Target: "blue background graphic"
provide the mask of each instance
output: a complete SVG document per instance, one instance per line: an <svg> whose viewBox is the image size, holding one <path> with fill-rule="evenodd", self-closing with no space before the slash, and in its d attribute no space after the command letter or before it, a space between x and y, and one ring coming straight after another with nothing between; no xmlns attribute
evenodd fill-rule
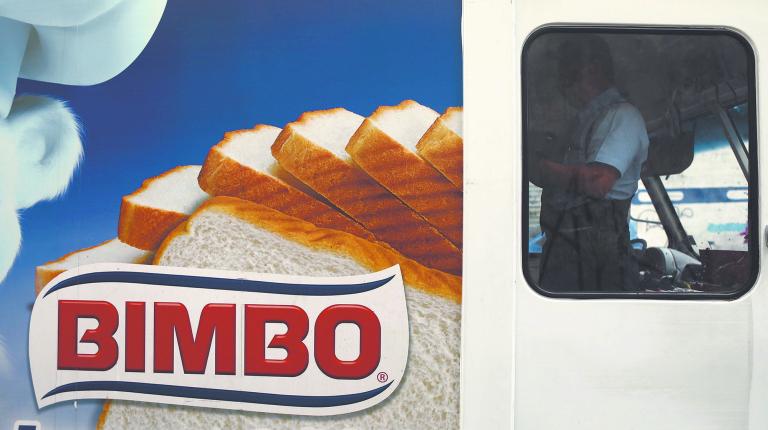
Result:
<svg viewBox="0 0 768 430"><path fill-rule="evenodd" d="M134 64L116 78L93 87L75 87L19 81L19 93L45 94L68 101L83 123L85 158L68 192L56 201L39 204L21 214L24 241L20 255L6 281L0 285L0 333L11 355L11 378L0 377L0 428L10 428L16 419L38 419L46 429L93 428L102 404L96 401L67 402L38 411L34 401L27 359L27 334L31 304L34 300L34 267L71 251L115 238L120 198L138 187L143 180L178 165L202 163L208 150L227 131L264 123L280 126L297 118L304 111L342 106L365 116L381 104L395 104L409 97L440 111L461 103L460 0L333 0L320 2L303 0L220 1L185 0L170 1L155 35ZM55 339L35 339L31 342L51 342Z"/></svg>

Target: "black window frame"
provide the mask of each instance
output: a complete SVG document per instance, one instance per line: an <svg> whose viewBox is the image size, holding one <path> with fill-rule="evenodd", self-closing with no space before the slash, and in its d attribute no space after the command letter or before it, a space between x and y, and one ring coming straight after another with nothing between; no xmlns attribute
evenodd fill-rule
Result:
<svg viewBox="0 0 768 430"><path fill-rule="evenodd" d="M588 300L605 299L680 300L708 300L731 301L740 298L755 287L760 269L760 256L762 251L760 241L759 198L758 129L756 84L756 65L754 48L745 36L737 30L724 26L653 26L609 24L592 25L548 24L540 27L530 33L524 42L520 58L522 116L521 137L522 195L521 204L522 208L520 232L522 252L522 269L524 278L529 287L543 297ZM751 274L746 287L730 292L716 293L708 292L553 292L541 288L529 272L529 244L526 239L529 233L529 178L527 169L528 147L526 139L528 130L528 105L526 60L531 44L540 36L554 33L631 34L668 35L718 35L734 38L745 50L747 63L749 128L749 155L748 213L747 228L750 233L748 239Z"/></svg>

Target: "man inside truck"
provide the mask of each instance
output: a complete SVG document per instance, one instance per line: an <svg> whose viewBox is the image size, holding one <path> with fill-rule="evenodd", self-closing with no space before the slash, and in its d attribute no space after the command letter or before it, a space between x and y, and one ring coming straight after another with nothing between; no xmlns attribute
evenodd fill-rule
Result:
<svg viewBox="0 0 768 430"><path fill-rule="evenodd" d="M544 290L554 292L616 292L637 290L637 265L631 256L628 218L631 200L637 190L642 166L647 157L649 141L643 117L638 110L623 97L614 85L613 61L608 44L599 35L575 34L566 39L557 49L558 83L560 93L578 112L562 149L553 154L536 153L534 164L538 174L534 183L542 188L540 222L545 238L540 269L540 285Z"/></svg>

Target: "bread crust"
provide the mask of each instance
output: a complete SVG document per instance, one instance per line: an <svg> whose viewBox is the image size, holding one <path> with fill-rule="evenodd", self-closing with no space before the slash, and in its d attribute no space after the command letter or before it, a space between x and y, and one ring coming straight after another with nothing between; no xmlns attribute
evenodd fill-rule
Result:
<svg viewBox="0 0 768 430"><path fill-rule="evenodd" d="M364 171L410 207L420 214L454 244L460 249L462 246L462 211L463 195L460 190L429 163L387 134L374 123L376 115L386 109L400 109L402 105L394 107L381 107L370 117L366 119L348 143L346 150L352 158Z"/></svg>
<svg viewBox="0 0 768 430"><path fill-rule="evenodd" d="M463 190L463 138L448 128L443 119L448 115L463 111L461 107L451 107L446 110L446 112L437 119L420 140L416 146L418 154L438 170L460 190Z"/></svg>
<svg viewBox="0 0 768 430"><path fill-rule="evenodd" d="M187 221L175 229L165 240L155 256L154 265L161 261L167 249L176 237L190 234L189 225L197 215L206 211L216 211L236 217L254 225L280 235L287 239L315 249L332 252L353 258L356 262L373 271L383 270L396 264L400 265L405 283L428 293L449 299L457 303L461 303L461 277L426 267L389 248L342 231L320 228L308 222L262 205L236 198L223 196L213 198L203 203Z"/></svg>
<svg viewBox="0 0 768 430"><path fill-rule="evenodd" d="M103 430L108 416L110 411L112 399L106 399L103 404L102 410L98 418L96 426L96 430Z"/></svg>
<svg viewBox="0 0 768 430"><path fill-rule="evenodd" d="M36 267L35 272L35 295L38 295L41 290L52 280L57 276L67 270L65 269L54 269L47 267L55 264L60 263L76 254L92 250L108 244L115 239L111 239L96 245L71 252L55 260L50 261L42 265ZM143 264L149 262L152 258L152 254L148 253L144 258L135 259L130 263L139 264Z"/></svg>
<svg viewBox="0 0 768 430"><path fill-rule="evenodd" d="M210 195L236 197L261 204L312 223L320 227L342 230L369 240L374 240L374 236L362 226L345 215L297 189L277 177L254 170L225 155L221 148L242 133L252 132L254 130L241 130L226 133L224 139L210 150L199 176L199 186ZM258 130L259 126L253 129Z"/></svg>
<svg viewBox="0 0 768 430"><path fill-rule="evenodd" d="M138 249L153 251L158 247L167 234L184 221L189 216L183 213L135 204L130 199L140 194L149 188L154 181L173 174L189 166L178 166L160 175L147 179L143 182L141 187L132 193L122 198L118 226L118 238L123 242Z"/></svg>
<svg viewBox="0 0 768 430"><path fill-rule="evenodd" d="M120 240L129 245L144 250L152 251L158 247L166 235L186 219L187 215L176 212L134 204L124 197L121 204L118 228L118 236Z"/></svg>
<svg viewBox="0 0 768 430"><path fill-rule="evenodd" d="M317 145L299 133L293 125L311 120L314 116L333 114L334 110L304 113L296 123L287 124L272 146L272 153L283 168L319 193L374 234L378 240L386 243L402 254L426 266L457 275L461 274L462 258L461 251L424 219L355 165L338 157L328 150Z"/></svg>

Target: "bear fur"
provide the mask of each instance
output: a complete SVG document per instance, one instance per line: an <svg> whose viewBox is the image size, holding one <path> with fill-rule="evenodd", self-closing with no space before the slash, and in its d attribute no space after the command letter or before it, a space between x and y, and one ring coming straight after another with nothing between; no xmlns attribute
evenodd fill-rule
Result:
<svg viewBox="0 0 768 430"><path fill-rule="evenodd" d="M10 113L6 119L0 119L0 239L0 283L4 280L21 246L21 231L19 223L18 212L39 202L55 198L65 191L82 156L82 146L79 127L76 117L62 101L42 96L20 96L15 98Z"/></svg>

